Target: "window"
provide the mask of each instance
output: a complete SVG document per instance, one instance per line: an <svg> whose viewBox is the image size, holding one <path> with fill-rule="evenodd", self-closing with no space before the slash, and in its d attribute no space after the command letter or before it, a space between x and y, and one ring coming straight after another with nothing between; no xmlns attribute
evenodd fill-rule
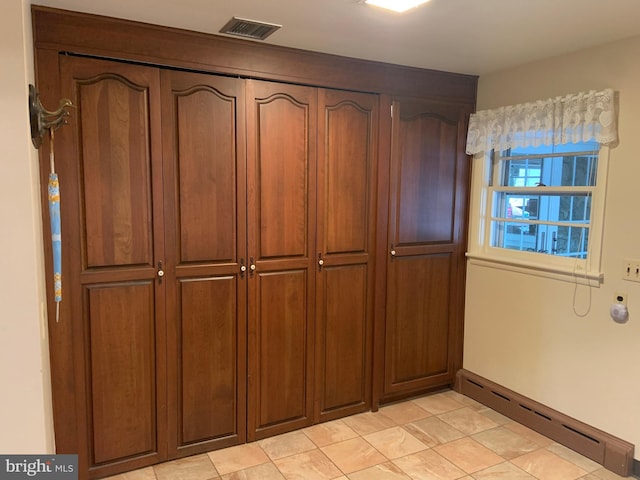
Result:
<svg viewBox="0 0 640 480"><path fill-rule="evenodd" d="M594 143L576 145L572 144L559 147L534 147L515 149L493 154L490 196L492 201L490 223L491 239L489 244L493 247L583 259L587 259L591 221L592 201L596 186L599 145Z"/></svg>
<svg viewBox="0 0 640 480"><path fill-rule="evenodd" d="M481 237L475 252L489 259L498 259L502 262L541 267L573 274L599 276L600 238L606 170L606 149L594 142L555 146L519 147L499 152L493 151L486 156L486 175L482 182L484 212L478 212L483 224L478 226L478 233Z"/></svg>
<svg viewBox="0 0 640 480"><path fill-rule="evenodd" d="M467 153L475 155L474 160L468 256L477 261L516 270L546 275L601 281L600 258L609 145L617 142L616 112L613 91L607 90L600 92L590 92L478 112L471 115L467 140Z"/></svg>

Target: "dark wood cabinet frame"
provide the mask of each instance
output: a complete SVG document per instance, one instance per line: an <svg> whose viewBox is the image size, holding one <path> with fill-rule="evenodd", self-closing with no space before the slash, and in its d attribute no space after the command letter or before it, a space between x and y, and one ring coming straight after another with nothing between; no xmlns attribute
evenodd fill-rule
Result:
<svg viewBox="0 0 640 480"><path fill-rule="evenodd" d="M416 391L384 396L386 266L389 253L387 230L389 215L389 181L392 152L392 129L391 106L402 99L413 98L441 105L449 105L462 112L472 112L475 106L477 77L362 60L300 50L118 19L36 6L32 6L36 82L43 104L52 105L59 101L60 55L72 55L114 60L191 71L379 94L378 177L376 210L375 283L372 384L372 409L377 411L379 404L416 394ZM464 254L467 238L469 168L457 177L456 210L453 214L457 219L454 283L455 340L451 346L450 364L453 374L446 382L428 388L443 388L454 383L456 371L462 367L462 325L464 298ZM55 431L57 446L72 445L78 442L78 417L67 408L76 401L73 379L52 384ZM49 330L52 372L64 369L82 375L81 366L74 365L71 353L73 333L70 324L55 324L53 296L48 294ZM48 146L44 144L40 151L42 185L47 184ZM51 259L51 248L45 241L45 258ZM42 196L43 212L47 212L46 193ZM51 293L53 285L47 277L47 293ZM45 232L49 219L43 218Z"/></svg>

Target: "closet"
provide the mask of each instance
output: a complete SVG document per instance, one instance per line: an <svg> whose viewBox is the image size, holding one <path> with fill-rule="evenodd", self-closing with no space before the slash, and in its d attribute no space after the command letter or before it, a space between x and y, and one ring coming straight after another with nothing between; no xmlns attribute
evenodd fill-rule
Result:
<svg viewBox="0 0 640 480"><path fill-rule="evenodd" d="M463 151L465 126L475 98L475 78L317 54L42 7L32 7L38 86L44 104L52 104L64 96L75 104L69 124L56 132L55 146L61 189L64 294L59 322L49 313L49 335L56 448L59 453L79 453L80 478L99 478L172 459L260 439L356 413L375 410L383 403L451 385L461 364L462 304L469 162ZM41 150L42 182L46 185L47 144ZM48 212L43 207L43 231L47 238ZM45 239L45 258L52 255Z"/></svg>
<svg viewBox="0 0 640 480"><path fill-rule="evenodd" d="M59 175L79 180L64 193L79 202L66 208L65 240L72 251L85 252L66 277L68 296L78 297L72 322L78 340L72 359L81 368L75 395L85 397L89 464L99 472L101 465L165 459L219 448L308 426L315 421L369 409L373 286L373 197L377 96L179 71L65 55L61 60L63 91L77 107L73 145Z"/></svg>

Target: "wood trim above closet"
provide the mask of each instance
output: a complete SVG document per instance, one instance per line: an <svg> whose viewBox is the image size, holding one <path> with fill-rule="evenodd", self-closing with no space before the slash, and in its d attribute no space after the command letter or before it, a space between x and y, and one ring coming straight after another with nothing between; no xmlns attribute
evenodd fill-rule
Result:
<svg viewBox="0 0 640 480"><path fill-rule="evenodd" d="M306 51L220 36L83 13L74 12L33 5L32 12L35 48L53 49L72 53L179 67L206 72L226 74L326 87L427 98L433 97L466 103L475 101L477 77L473 76L403 66Z"/></svg>

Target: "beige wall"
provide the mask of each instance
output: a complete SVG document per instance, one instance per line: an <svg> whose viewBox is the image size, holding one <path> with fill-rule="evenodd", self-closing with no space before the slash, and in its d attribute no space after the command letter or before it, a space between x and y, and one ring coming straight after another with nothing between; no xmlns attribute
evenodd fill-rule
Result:
<svg viewBox="0 0 640 480"><path fill-rule="evenodd" d="M2 225L0 239L0 453L53 453L47 342L42 324L43 278L38 175L35 151L30 142L27 104L28 84L33 82L33 68L29 9L27 0L3 0L0 18L0 58L2 62L2 74L0 78L0 103L2 110L0 117L0 161L2 176L0 191L0 221Z"/></svg>
<svg viewBox="0 0 640 480"><path fill-rule="evenodd" d="M465 368L578 419L638 445L636 459L640 453L640 315L640 284L621 280L624 257L640 258L640 202L633 195L640 195L640 36L630 39L484 76L479 81L478 110L547 98L586 90L610 87L619 92L619 145L611 150L605 213L602 266L605 282L598 288L578 287L568 282L469 264L467 277L464 364ZM623 325L614 323L608 312L616 292L628 293L629 321ZM473 214L470 222L478 222Z"/></svg>

